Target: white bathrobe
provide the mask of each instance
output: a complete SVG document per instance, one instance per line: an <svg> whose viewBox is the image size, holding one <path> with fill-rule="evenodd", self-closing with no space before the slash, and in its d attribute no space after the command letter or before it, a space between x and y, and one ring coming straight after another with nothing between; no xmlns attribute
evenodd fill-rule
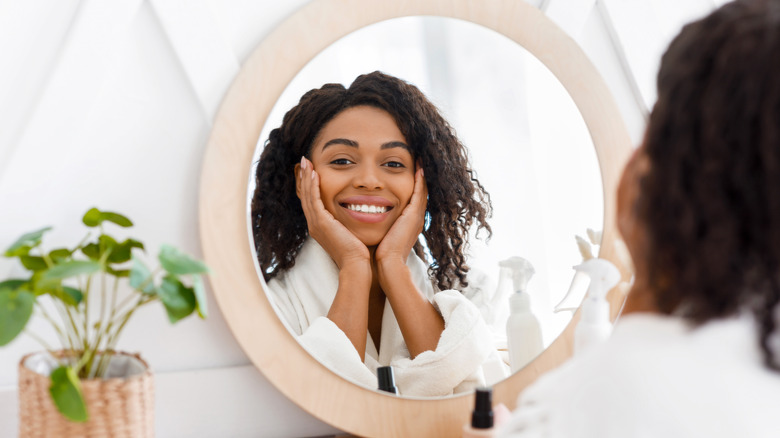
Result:
<svg viewBox="0 0 780 438"><path fill-rule="evenodd" d="M632 314L621 318L608 341L546 374L522 393L510 421L501 428L499 436L504 438L555 437L633 438L746 437L780 437L780 373L771 371L763 365L755 324L749 316L714 321L694 329L680 318L648 314Z"/></svg>
<svg viewBox="0 0 780 438"><path fill-rule="evenodd" d="M469 390L484 384L483 363L497 360L497 354L493 347L491 334L476 307L458 291L448 290L434 293L424 262L412 252L407 261L414 283L443 317L445 327L435 351L426 351L411 359L391 306L386 301L382 322L380 350L376 349L372 337L368 335L364 363L348 337L326 316L337 292L338 284L338 268L324 249L314 239L308 238L296 259L294 267L268 283L277 312L307 351L330 369L351 381L375 389L377 385L376 371L378 367L389 365L393 367L396 384L400 394L410 396L441 396Z"/></svg>

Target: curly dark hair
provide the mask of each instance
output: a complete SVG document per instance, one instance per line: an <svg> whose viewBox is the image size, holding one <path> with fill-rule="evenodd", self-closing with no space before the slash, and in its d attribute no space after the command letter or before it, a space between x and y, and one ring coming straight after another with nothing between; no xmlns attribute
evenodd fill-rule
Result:
<svg viewBox="0 0 780 438"><path fill-rule="evenodd" d="M767 368L780 370L769 341L776 327L775 314L780 296L780 0L739 0L725 5L708 16L684 27L663 56L657 80L658 98L651 114L643 150L649 162L648 170L639 180L640 194L635 206L636 215L647 231L647 254L643 262L659 311L669 314L676 311L697 325L716 318L735 315L744 310L753 312L758 322L758 337Z"/></svg>
<svg viewBox="0 0 780 438"><path fill-rule="evenodd" d="M422 163L428 190L426 226L423 234L432 258L428 271L440 290L467 285L466 275L468 270L465 253L468 242L468 231L473 224L487 231L489 239L493 232L486 220L493 214L490 197L469 166L466 149L456 136L454 130L418 88L397 78L378 72L358 76L348 89L340 84L328 84L305 93L297 105L286 113L281 126L271 131L256 169L256 186L251 205L253 233L258 260L266 281L294 266L296 257L308 233L307 223L296 190L294 168L302 156L309 158L313 142L322 128L339 113L351 107L366 105L387 111L395 120L411 149L414 160ZM419 240L414 248L418 255L424 255Z"/></svg>

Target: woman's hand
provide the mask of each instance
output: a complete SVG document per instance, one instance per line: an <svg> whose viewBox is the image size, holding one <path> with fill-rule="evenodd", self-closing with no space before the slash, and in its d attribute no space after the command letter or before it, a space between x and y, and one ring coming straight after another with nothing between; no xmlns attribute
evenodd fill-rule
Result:
<svg viewBox="0 0 780 438"><path fill-rule="evenodd" d="M298 194L307 222L309 234L324 248L340 269L357 264L369 266L370 260L370 254L367 247L329 212L325 208L321 198L319 184L319 175L314 171L312 163L302 156L299 169Z"/></svg>
<svg viewBox="0 0 780 438"><path fill-rule="evenodd" d="M375 255L377 268L391 264L405 266L409 255L424 227L427 202L427 188L422 168L418 168L415 174L415 183L412 195L409 203L387 233L378 246ZM380 273L380 284L383 277Z"/></svg>
<svg viewBox="0 0 780 438"><path fill-rule="evenodd" d="M368 303L372 277L370 254L367 247L329 212L325 208L321 199L318 174L314 171L312 163L303 157L299 168L298 193L307 222L309 233L325 250L339 268L339 280L337 293L326 316L342 330L351 342L360 356L361 360L364 360L367 339L368 323Z"/></svg>

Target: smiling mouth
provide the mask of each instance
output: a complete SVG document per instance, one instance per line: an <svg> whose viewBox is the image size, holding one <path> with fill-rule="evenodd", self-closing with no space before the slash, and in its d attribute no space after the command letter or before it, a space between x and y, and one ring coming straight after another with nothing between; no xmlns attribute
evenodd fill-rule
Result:
<svg viewBox="0 0 780 438"><path fill-rule="evenodd" d="M384 206L373 205L363 204L341 204L341 206L355 212L371 214L380 214L385 213L392 209L392 207Z"/></svg>

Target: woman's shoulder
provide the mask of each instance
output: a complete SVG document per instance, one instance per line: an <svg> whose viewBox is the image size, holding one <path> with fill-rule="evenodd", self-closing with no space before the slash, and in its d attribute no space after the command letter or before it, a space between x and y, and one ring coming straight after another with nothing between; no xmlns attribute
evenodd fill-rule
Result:
<svg viewBox="0 0 780 438"><path fill-rule="evenodd" d="M755 326L751 318L739 317L718 320L701 326L695 326L678 317L647 314L633 314L622 317L616 325L612 337L606 342L574 358L541 377L520 395L518 414L525 409L543 412L542 417L548 418L545 428L568 428L565 419L578 418L586 424L585 429L599 428L598 420L604 415L624 420L611 424L618 430L620 426L663 424L670 418L682 418L679 427L700 427L707 418L733 414L736 410L746 412L739 423L771 421L780 404L774 395L780 392L780 373L770 371L762 365L759 352L754 344ZM538 422L537 415L520 415L517 421Z"/></svg>

